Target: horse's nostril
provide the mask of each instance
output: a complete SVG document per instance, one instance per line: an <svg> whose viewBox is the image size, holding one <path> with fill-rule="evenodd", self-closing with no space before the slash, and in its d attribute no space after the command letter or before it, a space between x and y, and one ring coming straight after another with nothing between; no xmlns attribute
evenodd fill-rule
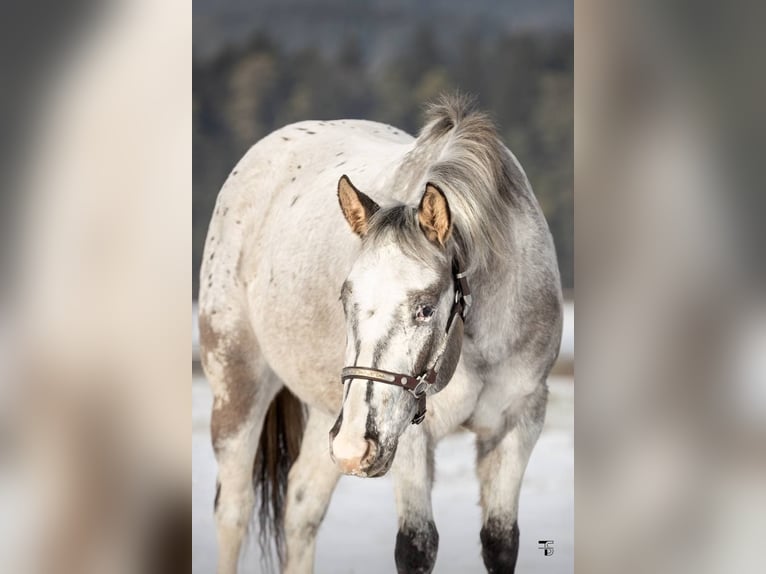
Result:
<svg viewBox="0 0 766 574"><path fill-rule="evenodd" d="M331 442L331 452L336 464L344 473L359 475L368 465L367 461L372 459L375 455L376 450L376 446L373 442L358 435L352 435L350 436L339 433Z"/></svg>

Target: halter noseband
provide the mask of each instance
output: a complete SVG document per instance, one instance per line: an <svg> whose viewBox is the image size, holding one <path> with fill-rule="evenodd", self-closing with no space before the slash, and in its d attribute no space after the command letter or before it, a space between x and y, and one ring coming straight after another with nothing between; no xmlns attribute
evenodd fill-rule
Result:
<svg viewBox="0 0 766 574"><path fill-rule="evenodd" d="M341 374L341 381L342 385L347 380L359 378L373 382L378 382L401 387L410 392L418 401L418 409L411 423L418 425L424 420L426 412L426 394L429 388L436 382L440 360L446 348L454 318L459 317L464 323L466 314L471 302L471 295L465 272L459 271L458 261L453 261L452 271L455 290L455 298L453 303L440 350L432 364L426 371L417 376L400 373L395 373L375 368L369 368L353 366L343 368Z"/></svg>

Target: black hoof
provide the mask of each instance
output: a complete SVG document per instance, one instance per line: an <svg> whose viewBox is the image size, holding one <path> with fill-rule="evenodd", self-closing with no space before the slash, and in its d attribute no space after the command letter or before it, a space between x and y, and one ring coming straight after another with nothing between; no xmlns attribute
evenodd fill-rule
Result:
<svg viewBox="0 0 766 574"><path fill-rule="evenodd" d="M516 521L511 525L499 519L490 518L482 529L480 535L482 546L482 558L489 574L513 574L516 566L519 544L519 529Z"/></svg>
<svg viewBox="0 0 766 574"><path fill-rule="evenodd" d="M435 563L437 554L439 537L434 521L430 521L417 530L405 525L398 531L395 552L395 560L398 574L431 574Z"/></svg>

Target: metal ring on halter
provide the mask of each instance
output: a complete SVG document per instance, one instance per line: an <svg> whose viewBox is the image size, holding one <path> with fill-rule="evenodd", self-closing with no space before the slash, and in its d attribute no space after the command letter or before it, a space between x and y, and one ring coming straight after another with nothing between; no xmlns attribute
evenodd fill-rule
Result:
<svg viewBox="0 0 766 574"><path fill-rule="evenodd" d="M419 377L417 386L413 389L408 389L409 391L414 397L419 399L427 390L429 385L425 378L425 374Z"/></svg>

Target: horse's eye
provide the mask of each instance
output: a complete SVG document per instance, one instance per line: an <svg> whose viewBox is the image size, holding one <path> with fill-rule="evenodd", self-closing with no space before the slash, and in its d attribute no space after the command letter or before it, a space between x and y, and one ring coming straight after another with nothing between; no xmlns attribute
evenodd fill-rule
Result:
<svg viewBox="0 0 766 574"><path fill-rule="evenodd" d="M416 319L419 321L427 321L433 316L434 312L434 308L429 305L423 305L418 308L416 315Z"/></svg>

